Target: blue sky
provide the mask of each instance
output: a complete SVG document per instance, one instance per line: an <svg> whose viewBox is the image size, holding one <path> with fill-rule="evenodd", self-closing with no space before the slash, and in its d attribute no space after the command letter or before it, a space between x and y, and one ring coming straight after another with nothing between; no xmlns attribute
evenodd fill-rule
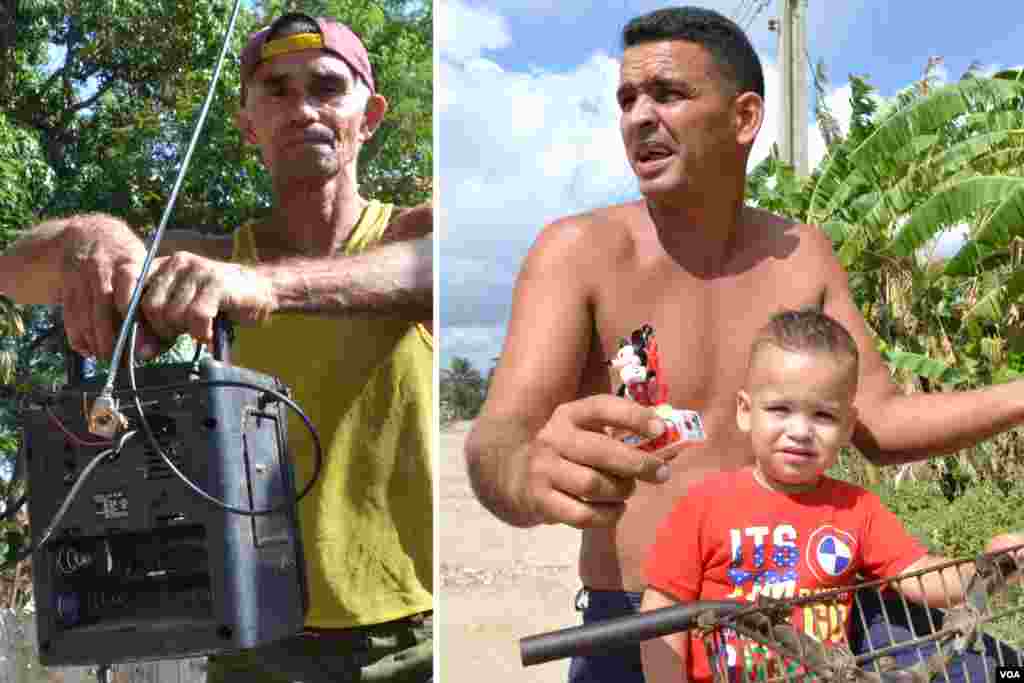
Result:
<svg viewBox="0 0 1024 683"><path fill-rule="evenodd" d="M558 217L638 196L619 141L614 97L620 55L619 30L631 17L667 5L661 1L552 3L548 0L506 0L484 3L468 0L440 0L436 15L439 57L437 95L439 142L441 367L447 367L453 355L468 357L483 371L500 352L516 271L541 227ZM1024 16L1019 1L990 0L949 6L921 0L810 0L808 11L808 50L813 61L824 58L830 79L829 104L843 123L848 113L848 73L864 75L887 98L921 76L930 55L943 56L942 77L955 82L974 60L991 70L1024 64ZM751 160L760 160L776 139L778 97L775 34L768 31L768 20L782 10L778 0L771 0L748 29L766 70L768 115ZM763 0L710 0L701 4L731 16ZM823 145L813 129L810 136L812 162L821 156Z"/></svg>

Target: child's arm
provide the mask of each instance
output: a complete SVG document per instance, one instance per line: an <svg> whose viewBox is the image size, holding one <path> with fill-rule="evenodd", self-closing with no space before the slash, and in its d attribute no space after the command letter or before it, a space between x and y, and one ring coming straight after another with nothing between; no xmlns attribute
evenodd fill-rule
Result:
<svg viewBox="0 0 1024 683"><path fill-rule="evenodd" d="M640 643L645 682L650 683L678 683L687 681L686 668L686 659L688 654L689 632L680 632ZM678 604L678 600L655 589L649 588L644 593L641 605L641 611L648 611Z"/></svg>
<svg viewBox="0 0 1024 683"><path fill-rule="evenodd" d="M895 584L895 589L909 600L932 607L943 608L954 606L963 601L964 592L973 574L973 568L962 565L948 567L940 571L927 572L918 578L905 579ZM905 569L903 573L912 573L948 562L949 558L931 555L926 555Z"/></svg>
<svg viewBox="0 0 1024 683"><path fill-rule="evenodd" d="M930 607L938 607L942 608L956 605L963 601L965 591L974 573L973 565L949 566L941 571L929 572L918 578L907 579L896 584L895 588L910 600L925 604ZM1003 534L993 538L986 548L986 552L993 552L1024 544L1024 534ZM949 558L938 556L926 555L906 569L903 573L910 573L948 562ZM1013 553L1019 557L1024 557L1024 550L1019 550Z"/></svg>

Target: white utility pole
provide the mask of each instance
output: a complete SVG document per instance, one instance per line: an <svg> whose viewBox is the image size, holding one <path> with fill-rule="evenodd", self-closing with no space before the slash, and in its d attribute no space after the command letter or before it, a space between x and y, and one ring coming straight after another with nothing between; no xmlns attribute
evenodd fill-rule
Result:
<svg viewBox="0 0 1024 683"><path fill-rule="evenodd" d="M781 160L793 166L798 176L805 177L809 174L808 145L807 138L809 121L808 116L808 70L806 40L806 24L807 0L778 0L783 6L782 19L777 25L779 34L778 51L782 84L782 105L780 113L779 144Z"/></svg>

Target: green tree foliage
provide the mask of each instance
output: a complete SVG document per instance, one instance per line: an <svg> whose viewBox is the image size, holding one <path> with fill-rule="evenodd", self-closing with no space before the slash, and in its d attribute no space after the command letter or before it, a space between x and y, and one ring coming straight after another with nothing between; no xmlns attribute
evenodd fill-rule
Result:
<svg viewBox="0 0 1024 683"><path fill-rule="evenodd" d="M29 131L10 124L6 116L0 111L0 250L14 239L19 231L34 220L39 207L45 205L49 200L54 188L54 174L46 162L36 135Z"/></svg>
<svg viewBox="0 0 1024 683"><path fill-rule="evenodd" d="M10 3L15 12L16 41L0 42L0 80L14 96L0 104L10 124L37 137L56 182L48 203L38 205L37 216L95 210L113 213L142 229L157 224L208 85L229 17L230 3L126 0L43 0L31 3ZM431 8L390 0L381 2L266 3L251 11L245 3L234 35L230 59L221 75L217 94L172 218L172 225L225 232L264 210L270 203L269 186L256 152L244 145L234 125L239 89L237 58L247 36L285 8L338 16L364 37L375 66L379 88L392 104L384 123L361 157L361 179L365 193L405 205L429 198L432 161Z"/></svg>
<svg viewBox="0 0 1024 683"><path fill-rule="evenodd" d="M829 140L827 155L807 179L799 179L772 155L748 175L748 191L754 203L797 220L821 226L833 239L838 256L849 275L852 292L898 382L908 391L942 391L983 386L1020 377L1024 367L1024 339L1020 301L1024 288L1024 191L1020 179L1024 158L1024 81L1019 70L982 78L974 69L958 82L940 86L933 77L935 62L930 62L923 78L884 102L864 78L850 76L852 115L844 137L819 109L819 121ZM938 552L960 557L978 552L993 534L1024 527L1023 499L1024 441L1016 429L959 454L890 470L881 478L877 470L855 457L844 456L831 474L876 488L886 502L922 540ZM955 226L965 231L968 240L951 259L937 258L933 245L942 231Z"/></svg>
<svg viewBox="0 0 1024 683"><path fill-rule="evenodd" d="M933 61L923 78L880 107L869 83L852 75L852 114L847 137L834 140L820 166L802 183L795 182L790 171L770 157L751 172L748 187L758 203L801 221L818 224L832 237L866 319L877 331L883 353L894 367L906 372L926 391L937 385L971 386L1016 377L1006 361L1006 333L1017 326L1016 301L1024 290L1024 276L1019 275L1024 204L1024 189L1019 178L1024 152L1024 84L1015 70L986 79L971 72L960 81L936 88ZM970 239L950 261L940 264L933 255L934 241L943 230L965 224Z"/></svg>
<svg viewBox="0 0 1024 683"><path fill-rule="evenodd" d="M454 357L449 368L442 369L440 373L440 401L447 420L464 420L476 418L486 396L486 383L479 370L475 368L467 358Z"/></svg>

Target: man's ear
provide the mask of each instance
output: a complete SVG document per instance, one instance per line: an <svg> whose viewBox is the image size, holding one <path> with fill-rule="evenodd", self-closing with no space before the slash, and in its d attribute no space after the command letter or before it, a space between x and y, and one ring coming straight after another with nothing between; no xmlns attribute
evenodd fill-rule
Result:
<svg viewBox="0 0 1024 683"><path fill-rule="evenodd" d="M737 394L737 411L736 416L738 429L744 433L749 433L751 426L751 403L749 394L741 389Z"/></svg>
<svg viewBox="0 0 1024 683"><path fill-rule="evenodd" d="M388 102L382 95L374 94L368 98L361 127L361 135L363 143L372 136L381 123L385 114L388 109Z"/></svg>
<svg viewBox="0 0 1024 683"><path fill-rule="evenodd" d="M244 141L248 144L253 145L257 144L255 133L249 115L244 105L235 113L235 122L241 134Z"/></svg>
<svg viewBox="0 0 1024 683"><path fill-rule="evenodd" d="M758 94L748 91L737 96L734 105L736 128L736 140L738 144L747 146L753 144L764 121L764 101Z"/></svg>

